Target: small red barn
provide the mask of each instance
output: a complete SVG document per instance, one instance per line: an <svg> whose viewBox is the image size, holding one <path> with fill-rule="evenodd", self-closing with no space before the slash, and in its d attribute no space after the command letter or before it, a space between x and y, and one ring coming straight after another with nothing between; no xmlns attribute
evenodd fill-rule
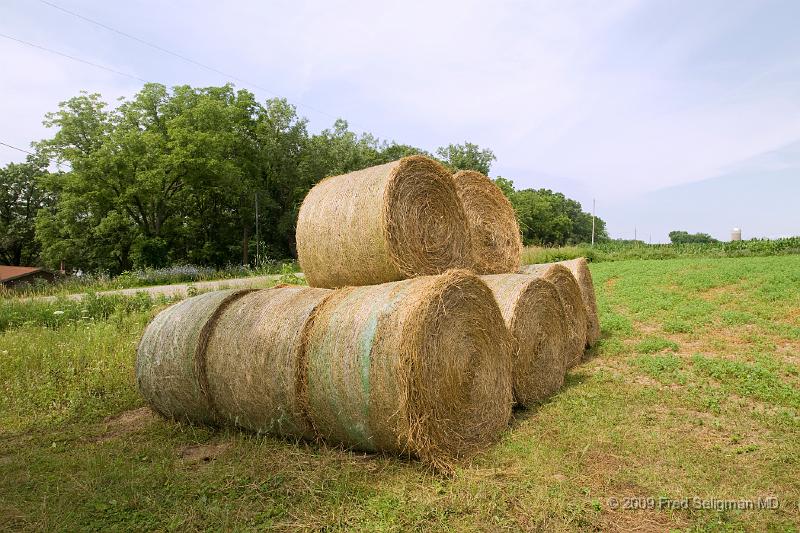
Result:
<svg viewBox="0 0 800 533"><path fill-rule="evenodd" d="M0 265L0 285L8 288L12 288L24 284L32 283L36 280L41 279L51 283L55 278L55 274L42 268L34 267L12 266Z"/></svg>

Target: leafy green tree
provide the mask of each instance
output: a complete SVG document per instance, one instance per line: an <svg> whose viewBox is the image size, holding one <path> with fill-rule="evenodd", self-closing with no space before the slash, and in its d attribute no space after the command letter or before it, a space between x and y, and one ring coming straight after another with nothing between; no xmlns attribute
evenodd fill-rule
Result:
<svg viewBox="0 0 800 533"><path fill-rule="evenodd" d="M516 191L513 181L499 177L494 181L509 199L514 207L520 226L524 243L540 245L561 245L591 242L592 215L583 211L580 203L547 189L525 189ZM600 241L608 238L605 223L601 218L595 218L595 240Z"/></svg>
<svg viewBox="0 0 800 533"><path fill-rule="evenodd" d="M37 212L52 202L52 197L41 187L41 179L48 174L46 158L39 154L28 157L25 163L11 163L0 169L0 263L8 265L33 265L38 263L40 249L35 237L35 224Z"/></svg>
<svg viewBox="0 0 800 533"><path fill-rule="evenodd" d="M699 243L703 244L718 243L719 241L706 233L697 233L691 234L685 231L676 230L678 231L672 231L668 234L670 239L673 244Z"/></svg>
<svg viewBox="0 0 800 533"><path fill-rule="evenodd" d="M492 162L496 160L496 157L491 149L482 149L476 144L466 142L463 144L451 144L445 147L438 148L436 152L438 156L444 164L455 170L474 170L480 172L485 175L489 174Z"/></svg>
<svg viewBox="0 0 800 533"><path fill-rule="evenodd" d="M515 192L513 181L502 177L498 177L493 180L498 187L510 201L513 201Z"/></svg>
<svg viewBox="0 0 800 533"><path fill-rule="evenodd" d="M46 125L59 128L53 138L41 145L60 160L70 161L72 169L53 189L59 190L59 199L53 210L42 214L39 225L44 257L51 263L64 259L74 264L115 271L146 265L158 266L184 260L205 264L219 264L231 261L229 244L230 226L241 220L237 204L252 184L255 146L253 140L255 101L247 91L234 92L230 86L204 89L177 86L171 94L163 85L147 84L132 100L123 102L116 110L108 111L98 95L82 95L62 104L58 112L48 115Z"/></svg>
<svg viewBox="0 0 800 533"><path fill-rule="evenodd" d="M379 162L386 163L408 156L415 155L424 155L429 157L433 157L430 153L415 147L409 145L393 143L383 143L379 150Z"/></svg>

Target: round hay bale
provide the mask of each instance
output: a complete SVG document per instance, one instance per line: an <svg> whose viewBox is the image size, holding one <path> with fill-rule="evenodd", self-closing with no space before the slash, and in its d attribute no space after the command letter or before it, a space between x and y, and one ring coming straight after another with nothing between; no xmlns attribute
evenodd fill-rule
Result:
<svg viewBox="0 0 800 533"><path fill-rule="evenodd" d="M520 262L522 246L521 235L515 212L510 202L503 193L487 176L475 171L458 171L453 177L459 196L463 204L469 227L472 254L470 268L480 274L490 274L514 272L520 268Z"/></svg>
<svg viewBox="0 0 800 533"><path fill-rule="evenodd" d="M452 178L443 165L425 156L409 156L394 162L324 179L311 190L302 203L298 218L296 235L298 259L309 286L331 288L352 285L370 285L421 275L440 273L450 268L464 266L469 250L467 221Z"/></svg>
<svg viewBox="0 0 800 533"><path fill-rule="evenodd" d="M207 389L204 354L207 341L216 320L227 305L251 291L247 290L223 290L202 294L182 301L160 312L145 329L137 349L136 370L137 385L142 395L154 409L167 418L197 423L218 424Z"/></svg>
<svg viewBox="0 0 800 533"><path fill-rule="evenodd" d="M514 396L517 403L526 406L542 401L558 391L563 384L566 370L564 351L566 339L566 316L557 290L554 284L544 279L522 274L499 274L480 277L492 291L500 309L504 320L515 341L515 347L512 357L512 371Z"/></svg>
<svg viewBox="0 0 800 533"><path fill-rule="evenodd" d="M580 288L587 317L587 346L593 345L600 337L600 327L596 301L595 291L592 277L586 258L582 257L567 261L563 261L559 263L567 267L573 274Z"/></svg>
<svg viewBox="0 0 800 533"><path fill-rule="evenodd" d="M304 411L305 383L305 359L302 343L303 331L313 309L333 291L304 287L288 286L257 291L246 295L229 304L217 320L208 342L205 353L208 390L218 417L227 423L258 433L310 438L314 436Z"/></svg>
<svg viewBox="0 0 800 533"><path fill-rule="evenodd" d="M579 285L569 269L562 265L556 264L542 264L538 265L529 265L523 268L524 273L545 279L553 283L558 291L566 316L566 334L565 359L567 369L572 368L581 361L586 343L587 325L587 317Z"/></svg>
<svg viewBox="0 0 800 533"><path fill-rule="evenodd" d="M512 407L511 364L512 340L489 288L469 271L458 271L375 286L353 287L337 291L316 309L306 336L308 364L308 412L316 432L326 440L369 451L383 451L414 456L441 468L447 468L451 461L470 454L496 438L507 425Z"/></svg>

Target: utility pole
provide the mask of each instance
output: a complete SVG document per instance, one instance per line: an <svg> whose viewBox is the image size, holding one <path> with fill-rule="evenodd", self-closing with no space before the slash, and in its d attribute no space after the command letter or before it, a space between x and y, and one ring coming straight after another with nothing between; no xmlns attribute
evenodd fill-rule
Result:
<svg viewBox="0 0 800 533"><path fill-rule="evenodd" d="M638 239L637 228L635 225L634 230L634 240L637 246L638 246Z"/></svg>
<svg viewBox="0 0 800 533"><path fill-rule="evenodd" d="M595 223L596 199L593 198L592 220L592 228L591 241L591 245L593 248L595 241Z"/></svg>
<svg viewBox="0 0 800 533"><path fill-rule="evenodd" d="M259 246L260 244L259 218L258 197L258 191L255 194L255 217L256 233L255 231L256 239L256 268L258 268L260 264Z"/></svg>

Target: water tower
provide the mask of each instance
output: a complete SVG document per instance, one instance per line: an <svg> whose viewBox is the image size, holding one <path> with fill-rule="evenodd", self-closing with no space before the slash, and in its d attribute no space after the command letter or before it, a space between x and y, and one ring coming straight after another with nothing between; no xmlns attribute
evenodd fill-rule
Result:
<svg viewBox="0 0 800 533"><path fill-rule="evenodd" d="M742 233L740 228L733 228L732 230L731 237L731 241L741 241L742 239Z"/></svg>

